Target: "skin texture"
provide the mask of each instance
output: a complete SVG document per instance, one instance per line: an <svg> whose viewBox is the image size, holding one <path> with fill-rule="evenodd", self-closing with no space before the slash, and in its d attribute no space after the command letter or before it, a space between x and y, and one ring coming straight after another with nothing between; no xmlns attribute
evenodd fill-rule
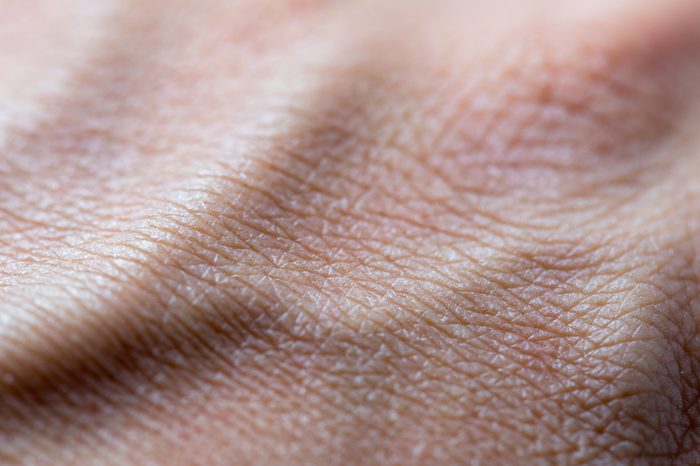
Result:
<svg viewBox="0 0 700 466"><path fill-rule="evenodd" d="M1 0L0 5L0 427L0 463L31 465L506 465L573 464L692 465L700 462L700 5L695 1L551 1L507 2L351 0L117 1Z"/></svg>

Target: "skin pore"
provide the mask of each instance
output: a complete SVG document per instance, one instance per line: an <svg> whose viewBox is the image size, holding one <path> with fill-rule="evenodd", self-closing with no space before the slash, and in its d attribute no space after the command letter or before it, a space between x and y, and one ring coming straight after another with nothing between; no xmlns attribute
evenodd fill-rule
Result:
<svg viewBox="0 0 700 466"><path fill-rule="evenodd" d="M597 1L315 0L145 1L0 0L0 319L0 463L39 465L490 465L588 464L691 465L700 463L700 117L700 7L695 0Z"/></svg>

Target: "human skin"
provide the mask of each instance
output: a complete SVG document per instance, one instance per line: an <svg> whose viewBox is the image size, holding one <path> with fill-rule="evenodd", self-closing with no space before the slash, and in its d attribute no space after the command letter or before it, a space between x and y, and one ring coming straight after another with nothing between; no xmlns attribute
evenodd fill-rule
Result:
<svg viewBox="0 0 700 466"><path fill-rule="evenodd" d="M699 464L700 454L700 5L695 1L362 1L277 0L187 1L0 0L0 463L33 465L380 465Z"/></svg>

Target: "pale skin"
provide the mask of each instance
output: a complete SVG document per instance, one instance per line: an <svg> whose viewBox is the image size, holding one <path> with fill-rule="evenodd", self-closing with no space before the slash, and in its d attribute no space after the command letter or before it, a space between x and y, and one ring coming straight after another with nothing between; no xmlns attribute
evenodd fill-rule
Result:
<svg viewBox="0 0 700 466"><path fill-rule="evenodd" d="M240 0L236 1L2 0L0 22L0 463L37 465L382 465L696 464L700 463L700 7L696 1L559 2Z"/></svg>

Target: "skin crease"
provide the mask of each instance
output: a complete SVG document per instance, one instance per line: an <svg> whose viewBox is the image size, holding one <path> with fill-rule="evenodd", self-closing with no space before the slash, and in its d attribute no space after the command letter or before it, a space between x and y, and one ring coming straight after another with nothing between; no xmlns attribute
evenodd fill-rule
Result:
<svg viewBox="0 0 700 466"><path fill-rule="evenodd" d="M700 463L700 134L700 8L696 1L528 2L249 0L104 1L2 0L0 20L0 325L0 463L31 465L379 465L576 464L691 465Z"/></svg>

